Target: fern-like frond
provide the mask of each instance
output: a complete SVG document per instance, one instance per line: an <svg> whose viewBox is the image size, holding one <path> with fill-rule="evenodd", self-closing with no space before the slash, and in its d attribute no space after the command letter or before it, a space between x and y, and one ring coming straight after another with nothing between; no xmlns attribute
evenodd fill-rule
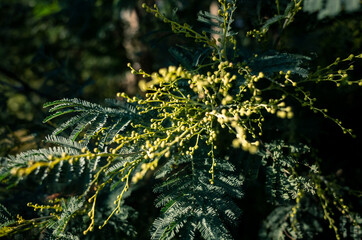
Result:
<svg viewBox="0 0 362 240"><path fill-rule="evenodd" d="M262 35L268 31L271 25L275 24L276 23L280 23L283 29L289 25L293 20L294 16L299 10L299 6L301 2L302 1L296 2L298 1L291 1L286 7L283 13L270 18L264 22L260 29L259 35L261 32L262 34ZM251 33L250 31L249 34Z"/></svg>
<svg viewBox="0 0 362 240"><path fill-rule="evenodd" d="M13 231L14 229L11 227L10 226L12 225L17 221L13 219L13 218L9 211L6 208L6 207L1 204L0 205L0 237L3 237L7 235Z"/></svg>
<svg viewBox="0 0 362 240"><path fill-rule="evenodd" d="M10 213L6 208L6 207L1 204L0 205L0 224L3 224L10 220L12 217Z"/></svg>
<svg viewBox="0 0 362 240"><path fill-rule="evenodd" d="M50 230L46 229L43 234L42 236L43 236L42 240L79 240L79 237L69 233L64 233L60 235L57 236L53 234L54 233Z"/></svg>
<svg viewBox="0 0 362 240"><path fill-rule="evenodd" d="M203 33L209 33L215 40L220 42L224 49L229 41L234 36L238 33L233 31L231 25L234 21L233 14L236 9L236 2L231 0L232 4L224 5L226 4L221 4L221 8L223 13L218 15L214 15L209 12L205 11L199 11L197 20L205 25L205 28L203 28Z"/></svg>
<svg viewBox="0 0 362 240"><path fill-rule="evenodd" d="M299 192L308 192L314 194L315 192L315 186L308 175L296 175L296 169L304 165L306 172L313 172L315 167L315 166L307 162L302 161L303 154L307 153L310 149L305 146L291 146L287 145L282 141L276 141L276 142L265 144L266 151L262 150L260 153L263 165L265 165L266 179L266 192L270 201L276 204L284 204L296 198Z"/></svg>
<svg viewBox="0 0 362 240"><path fill-rule="evenodd" d="M72 197L66 201L62 201L61 208L62 206L62 212L60 216L55 220L50 220L47 226L48 229L52 230L52 235L58 237L62 237L66 239L79 239L74 236L70 234L65 233L66 228L68 223L72 217L83 205L83 200L75 197Z"/></svg>
<svg viewBox="0 0 362 240"><path fill-rule="evenodd" d="M67 138L61 136L49 135L50 136L46 136L45 141L46 143L50 143L61 146L73 149L80 151L87 146L83 143L80 143Z"/></svg>
<svg viewBox="0 0 362 240"><path fill-rule="evenodd" d="M306 56L294 54L284 53L266 53L255 58L250 61L249 65L254 73L262 72L268 76L281 71L284 72L290 71L291 73L296 74L302 77L307 77L309 72L305 65L307 63L312 59Z"/></svg>
<svg viewBox="0 0 362 240"><path fill-rule="evenodd" d="M162 216L154 221L152 232L152 239L171 239L176 235L181 235L193 240L196 230L206 239L233 239L225 224L235 224L240 213L240 209L235 204L232 199L241 197L242 193L240 189L242 181L235 177L233 172L234 168L230 163L220 160L219 159L217 167L215 168L216 176L214 180L214 184L209 183L210 177L208 159L194 158L178 162L180 170L172 174L161 184L154 190L160 193L156 206L162 207Z"/></svg>
<svg viewBox="0 0 362 240"><path fill-rule="evenodd" d="M204 61L206 57L210 55L211 49L209 48L202 48L200 47L194 48L182 46L178 46L176 47L172 47L168 50L171 55L174 59L176 63L176 65L180 65L184 67L189 70L192 70L198 66L203 64Z"/></svg>
<svg viewBox="0 0 362 240"><path fill-rule="evenodd" d="M16 155L7 157L0 168L0 178L10 180L14 178L10 177L16 175L21 177L30 175L38 181L44 181L46 178L48 183L53 182L60 182L65 181L69 183L73 180L77 179L82 176L87 172L89 172L89 164L93 161L87 160L85 156L81 156L77 158L77 161L69 162L65 156L76 156L81 155L83 150L87 149L84 145L63 137L55 136L47 136L46 141L58 145L52 147L34 150L30 150Z"/></svg>
<svg viewBox="0 0 362 240"><path fill-rule="evenodd" d="M263 223L262 227L259 232L260 239L270 239L274 240L285 239L290 239L291 237L295 239L315 239L315 236L323 231L322 222L324 221L323 216L323 211L314 198L312 198L305 196L295 205L291 204L278 206L270 213ZM357 238L351 238L354 239L359 239ZM347 233L345 237L347 238Z"/></svg>
<svg viewBox="0 0 362 240"><path fill-rule="evenodd" d="M77 115L72 116L65 122L61 124L53 131L53 135L57 135L63 132L67 129L72 128L72 130L69 136L73 141L80 137L80 134L85 133L82 137L84 144L87 144L93 136L98 136L101 131L103 131L102 141L98 142L102 145L107 142L107 143L112 142L114 137L120 132L124 130L132 118L133 120L137 115L135 108L129 104L114 100L114 101L109 100L106 102L109 106L104 107L100 105L77 99L64 99L44 104L44 107L51 107L50 111L51 115L44 119L44 122L47 122L63 115L73 113Z"/></svg>
<svg viewBox="0 0 362 240"><path fill-rule="evenodd" d="M234 21L231 17L228 21L225 28L222 27L224 23L224 18L220 16L211 14L210 12L206 11L199 11L197 20L207 25L207 28L204 28L204 31L214 35L216 35L221 38L224 37L228 37L237 35L237 33L232 31L231 30L231 25ZM232 12L236 9L233 8L229 10Z"/></svg>
<svg viewBox="0 0 362 240"><path fill-rule="evenodd" d="M287 228L289 224L287 220L292 210L292 206L282 206L273 210L269 215L265 221L261 230L259 234L260 239L265 239L282 240L286 239L286 234L292 235L292 237L296 238L295 234L289 233Z"/></svg>
<svg viewBox="0 0 362 240"><path fill-rule="evenodd" d="M318 19L322 19L328 17L333 17L337 15L342 12L343 9L347 12L351 12L358 11L360 8L360 0L346 0L342 1L338 0L304 0L304 5L303 7L304 11L311 13L318 13Z"/></svg>

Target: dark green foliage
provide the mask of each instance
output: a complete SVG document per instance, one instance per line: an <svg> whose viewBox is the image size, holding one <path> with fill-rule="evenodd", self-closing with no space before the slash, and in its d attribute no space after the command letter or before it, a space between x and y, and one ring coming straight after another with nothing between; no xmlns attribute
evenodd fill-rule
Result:
<svg viewBox="0 0 362 240"><path fill-rule="evenodd" d="M53 236L62 238L67 239L79 239L78 237L74 236L71 234L64 233L64 229L65 230L68 223L72 217L75 213L77 211L82 207L83 203L82 201L77 199L78 198L73 197L73 198L68 199L67 203L63 202L61 206L63 210L61 215L60 216L56 221L52 220L49 220L47 227L48 231L52 231L51 235Z"/></svg>
<svg viewBox="0 0 362 240"><path fill-rule="evenodd" d="M348 238L349 236L354 239L357 239L362 238L362 233L361 229L362 219L360 215L358 215L360 214L354 215L351 217L357 221L353 224L352 222L351 224L351 219L345 216L341 216L340 219L340 226L343 238Z"/></svg>
<svg viewBox="0 0 362 240"><path fill-rule="evenodd" d="M91 138L103 129L107 129L107 133L99 144L103 145L106 141L108 143L113 141L113 139L118 133L123 131L129 123L129 120L137 115L134 107L114 101L109 101L110 107L103 107L99 105L76 99L64 99L45 104L44 107L52 107L48 112L55 112L42 122L47 122L62 115L72 113L79 113L72 117L54 130L53 135L57 135L68 128L72 127L73 129L69 136L73 141L77 139L78 135L87 129L83 138L84 144L87 145ZM116 109L111 107L118 107Z"/></svg>
<svg viewBox="0 0 362 240"><path fill-rule="evenodd" d="M199 65L203 64L205 59L211 51L209 48L195 48L197 49L182 47L184 46L180 46L178 47L173 47L169 49L169 51L171 55L175 60L176 65L181 65L185 67L187 69L191 70L195 68Z"/></svg>
<svg viewBox="0 0 362 240"><path fill-rule="evenodd" d="M213 15L209 12L205 11L200 11L198 15L198 16L197 20L207 25L207 29L206 27L205 30L207 33L214 34L221 38L225 37L227 38L236 35L237 33L232 31L231 24L235 21L232 19L230 20L225 28L220 27L224 22L223 18L219 16ZM228 9L228 13L232 15L236 9L236 7L233 7ZM221 41L225 41L222 38Z"/></svg>
<svg viewBox="0 0 362 240"><path fill-rule="evenodd" d="M27 166L29 162L34 162L45 163L49 160L49 156L60 157L64 154L76 155L80 153L84 145L77 143L66 138L60 137L51 136L47 138L47 142L53 143L57 143L58 146L52 147L36 150L30 150L26 152L21 153L15 156L10 156L5 162L2 166L0 174L1 178L7 178L10 170L15 167L21 168ZM57 166L56 164L56 169L53 173L48 170L39 168L35 169L33 176L39 181L43 181L47 178L50 178L56 182L61 182L65 181L70 183L75 178L86 175L87 168L89 163L85 162L85 158L80 158L78 163L74 165L70 165L66 162L61 161ZM51 182L50 179L46 180Z"/></svg>
<svg viewBox="0 0 362 240"><path fill-rule="evenodd" d="M304 11L311 13L318 12L318 19L322 19L328 17L333 17L337 15L343 10L347 12L351 12L359 10L360 6L360 1L358 0L343 0L345 1L337 0L326 0L328 1L320 0L304 0L304 8L303 6Z"/></svg>
<svg viewBox="0 0 362 240"><path fill-rule="evenodd" d="M285 231L288 231L288 223L286 220L292 208L292 206L281 206L283 207L278 207L274 209L266 220L263 227L261 232L260 233L260 238L263 239L285 239ZM294 233L291 237L296 237Z"/></svg>
<svg viewBox="0 0 362 240"><path fill-rule="evenodd" d="M257 73L261 71L270 76L281 71L285 72L290 71L294 74L300 75L302 77L307 77L309 72L306 68L307 62L312 59L306 56L293 54L283 53L275 53L269 52L271 53L265 53L251 60L249 64L251 65L254 72Z"/></svg>
<svg viewBox="0 0 362 240"><path fill-rule="evenodd" d="M307 162L309 149L305 146L287 146L283 141L279 141L269 144L265 144L266 152L261 155L262 159L262 163L265 167L266 181L266 194L269 201L277 206L269 215L265 220L259 234L260 239L287 239L291 237L298 239L312 239L318 233L322 231L322 227L320 221L323 216L322 209L313 203L313 196L316 191L316 187L313 182L313 176L318 173L317 165L311 165ZM301 194L308 196L300 200Z"/></svg>
<svg viewBox="0 0 362 240"><path fill-rule="evenodd" d="M291 50L284 43L290 41L296 44L298 36L289 36L288 28L319 24L310 18L305 24L296 23L299 14L306 18L311 17L300 12L304 2L304 12L317 13L319 19L360 10L358 1L324 1L235 1L219 0L218 13L205 11L211 4L200 1L157 1L158 5L142 7L163 21L148 21L139 1L89 1L77 0L28 3L20 0L17 7L24 9L31 20L29 26L36 22L43 22L52 27L51 34L44 35L48 42L41 47L31 42L32 46L40 49L37 53L25 56L45 69L24 70L20 77L0 65L0 84L5 86L0 92L12 91L1 97L16 109L16 98L24 108L30 99L37 106L45 98L49 114L43 121L55 128L35 150L28 150L1 158L0 173L1 191L8 194L1 198L9 211L0 203L0 236L19 238L27 237L37 239L214 239L257 239L286 239L361 238L360 191L350 189L328 158L320 159L315 138L306 131L327 132L325 127L304 126L313 111L350 135L353 131L333 116L340 116L338 108L330 116L324 105L330 100L322 97L317 84L331 84L357 90L362 83L356 70L362 56L359 51L331 61L324 67L315 66L319 56L300 46ZM114 95L114 84L104 84L120 79L115 71L124 70L126 60L124 54L134 63L128 65L134 76L127 80L140 81L139 88L131 93L118 93L116 99L106 99L105 104L97 104L83 99L86 85L92 82L90 75L95 75L104 82L96 82L97 86L104 86ZM137 21L138 29L130 31L134 26L125 25L119 18L127 7L135 10L130 13ZM157 61L151 58L143 58L147 44L152 44ZM190 9L194 14L190 25L184 23L183 12ZM19 55L18 49L0 49L0 55ZM20 195L24 189L35 194L31 203ZM152 24L160 29L144 37L141 33ZM21 79L34 78L33 74L43 79L37 84L28 84ZM53 92L58 85L65 90L58 93L63 99L54 101ZM9 29L0 32L10 47ZM5 66L16 65L16 58L5 62ZM16 210L21 205L30 207L32 211ZM103 88L99 88L94 95L104 97ZM10 201L5 200L12 190L14 194ZM67 48L67 52L59 52L54 48ZM26 38L33 36L30 31L25 31ZM0 6L13 6L11 1ZM163 30L168 24L172 32ZM67 41L58 37L71 36ZM142 40L134 40L140 33ZM22 96L29 91L33 96ZM101 102L97 97L92 102ZM7 155L8 149L0 156ZM77 49L70 48L73 43Z"/></svg>
<svg viewBox="0 0 362 240"><path fill-rule="evenodd" d="M241 187L243 182L234 173L235 169L230 163L225 160L220 160L215 168L216 174L214 184L210 184L209 165L212 159L203 159L196 156L191 159L182 158L178 159L171 173L167 173L163 178L163 183L155 188L155 191L160 194L156 201L156 207L162 207L161 212L161 217L155 220L152 229L152 239L173 239L176 235L183 239L194 239L198 231L204 239L233 239L227 227L236 225L240 212L240 208L232 201L242 197ZM164 171L169 172L170 165L161 167L158 177L165 175ZM178 167L181 170L177 171Z"/></svg>
<svg viewBox="0 0 362 240"><path fill-rule="evenodd" d="M284 28L291 23L290 22L293 20L292 14L291 16L291 11L293 8L295 4L294 2L290 2L286 7L283 14L274 16L266 21L265 22L261 28L262 29L268 30L270 26L276 23L284 22L283 23L283 28Z"/></svg>
<svg viewBox="0 0 362 240"><path fill-rule="evenodd" d="M8 226L13 224L17 222L13 219L13 218L9 212L6 208L6 207L1 204L0 205L0 237L3 236L7 235L7 228Z"/></svg>
<svg viewBox="0 0 362 240"><path fill-rule="evenodd" d="M298 146L300 147L286 145L283 141L279 141L269 144L265 144L265 151L260 152L263 166L265 166L266 176L266 191L269 196L269 200L275 204L284 204L296 198L299 192L308 192L315 195L315 187L309 176L302 176L297 174L297 168L304 168L304 171L309 171L312 173L318 173L317 166L307 162L304 158L309 156L305 154L309 152L308 146Z"/></svg>
<svg viewBox="0 0 362 240"><path fill-rule="evenodd" d="M293 205L286 205L280 206L274 209L269 215L264 222L259 234L260 239L288 239L291 237L297 239L315 239L313 238L324 230L321 224L321 219L322 215L319 209L309 203L309 206L303 206L304 208L300 210L297 217L291 218L289 213L292 211Z"/></svg>

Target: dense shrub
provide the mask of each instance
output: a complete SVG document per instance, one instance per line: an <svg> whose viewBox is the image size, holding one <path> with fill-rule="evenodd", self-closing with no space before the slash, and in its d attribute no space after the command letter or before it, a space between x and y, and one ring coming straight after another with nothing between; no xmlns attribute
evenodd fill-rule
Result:
<svg viewBox="0 0 362 240"><path fill-rule="evenodd" d="M102 104L80 99L85 82L69 84L60 101L46 95L47 80L56 89L58 75L72 76L62 71L55 71L39 88L27 84L5 69L1 72L21 84L22 94L16 93L16 86L9 85L20 100L7 102L19 118L28 101L20 97L29 92L49 101L43 105L50 112L43 121L54 127L39 148L8 155L1 160L0 181L7 187L0 210L0 235L11 238L60 239L294 239L348 238L361 239L359 171L355 166L361 155L358 150L361 117L354 112L361 108L360 74L356 69L361 66L360 37L351 39L338 35L315 42L321 27L324 32L345 28L360 31L359 1L265 1L234 1L220 0L211 4L210 12L202 8L192 26L180 19L176 9L170 10L178 4L182 12L194 2L162 1L152 6L143 3L142 8L158 20L159 29L172 28L166 34L160 31L153 38L158 38L156 64L151 64L132 52L139 50L144 53L147 44L137 40L138 48L125 54L133 62L128 64L134 84L138 80L138 89L124 90ZM102 42L90 41L93 32L76 20L67 31L71 38L54 47L65 47L71 39L90 44L92 50L84 49L82 60L97 59L102 51L109 52L107 43L117 44L106 37L108 30L115 33L115 18L106 25L97 25ZM76 5L54 1L51 5L43 3L31 8L36 19L57 20L66 23L62 15L73 11ZM102 76L123 61L112 55L104 68L93 69L93 63L85 64L86 71ZM108 17L95 6L112 7L101 1L93 4L85 1L95 15L83 15L84 24L98 20L94 16ZM135 33L124 31L122 47L129 46L136 37ZM331 46L345 50L338 57L326 50ZM330 25L339 15L349 26ZM336 39L350 43L351 47L333 45ZM170 47L166 54L163 45ZM138 13L138 20L146 16ZM93 90L96 95L104 95Z"/></svg>

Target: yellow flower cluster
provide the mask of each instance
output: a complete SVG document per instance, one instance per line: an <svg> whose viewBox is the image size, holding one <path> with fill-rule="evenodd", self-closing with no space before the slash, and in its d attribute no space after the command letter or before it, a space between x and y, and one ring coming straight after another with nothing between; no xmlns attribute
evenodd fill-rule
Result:
<svg viewBox="0 0 362 240"><path fill-rule="evenodd" d="M147 171L156 168L160 157L169 157L172 151L176 151L181 155L188 155L193 156L201 141L210 146L210 155L213 155L212 151L217 148L217 137L219 133L219 127L228 129L235 137L232 146L241 148L250 153L257 153L259 143L256 137L262 134L262 123L264 119L263 115L268 112L282 118L293 118L292 107L286 105L284 101L286 95L282 94L280 98L263 100L262 94L263 90L257 87L258 81L265 81L266 76L261 72L254 76L250 68L240 63L236 64L226 61L218 62L218 59L214 64L214 71L209 71L203 74L198 71L188 71L181 67L171 66L167 68L162 68L157 72L149 74L141 70L135 70L129 65L133 73L141 75L146 78L139 82L140 89L146 92L146 98L128 97L124 92L116 95L125 99L129 102L137 103L140 114L152 116L149 124L142 124L132 125L134 129L130 135L118 136L113 140L120 145L112 151L116 151L126 144L144 142L141 147L145 163L142 166L142 170L133 177L132 181L136 182L143 178ZM236 80L244 82L236 94L232 90ZM287 72L284 77L292 87L296 86L291 78L291 73Z"/></svg>
<svg viewBox="0 0 362 240"><path fill-rule="evenodd" d="M137 182L144 177L148 170L154 171L158 164L158 161L156 160L149 163L143 163L141 166L141 171L136 173L135 174L132 179L133 184L134 183L138 183Z"/></svg>
<svg viewBox="0 0 362 240"><path fill-rule="evenodd" d="M48 205L44 205L34 204L30 202L26 204L28 205L26 206L34 208L34 211L39 210L42 212L43 211L45 210L43 209L52 209L56 211L57 212L61 212L62 210L62 208L60 204Z"/></svg>
<svg viewBox="0 0 362 240"><path fill-rule="evenodd" d="M261 31L256 29L251 30L247 32L246 36L248 37L252 37L256 39L257 39L258 43L259 41L260 43L265 36L267 32L267 29L265 28L264 27Z"/></svg>

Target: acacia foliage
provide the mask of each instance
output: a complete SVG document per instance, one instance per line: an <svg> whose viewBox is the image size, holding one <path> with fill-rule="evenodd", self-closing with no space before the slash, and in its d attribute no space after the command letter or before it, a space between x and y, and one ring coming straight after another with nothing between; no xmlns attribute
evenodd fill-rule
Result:
<svg viewBox="0 0 362 240"><path fill-rule="evenodd" d="M109 228L130 238L135 236L134 228L128 223L134 210L125 204L126 196L150 175L155 175L159 182L153 190L158 194L156 207L162 207L160 216L154 220L150 235L152 239L195 238L200 236L205 239L232 239L243 207L238 205L239 199L243 197L243 183L261 175L267 179L262 181L267 199L275 208L266 219L260 231L260 238L279 239L289 237L302 239L311 238L322 231L324 217L337 239L348 236L358 239L360 235L359 216L351 210L341 197L342 188L323 176L319 167L319 161L313 157L313 150L303 144L287 143L277 137L268 135L268 128L273 122L282 125L296 117L298 106L307 108L335 123L344 133L352 135L352 130L344 127L341 121L328 114L326 109L318 107L317 100L308 87L313 84L331 82L338 86L349 85L361 85L362 81L348 76L349 72L353 70L352 61L359 61L361 54L338 58L328 66L314 69L310 66L312 57L272 50L249 54L240 49L236 32L231 31L237 2L220 0L218 15L201 12L198 19L207 26L208 31L197 31L187 24L181 24L162 13L157 5L151 7L144 5L144 9L171 26L172 31L195 41L197 47L170 51L180 66L169 66L152 73L129 66L133 73L145 79L139 82L140 89L145 92L145 96L131 97L124 93L117 94L117 100L109 101L107 107L77 99L63 99L45 104L51 113L43 122L48 122L60 117L64 118L47 140L57 146L22 153L5 159L1 169L1 180L10 186L15 186L24 181L33 181L37 184L56 184L71 185L77 182L71 193L65 193L42 204L29 202L28 206L40 211L38 218L24 219L21 215L14 217L1 205L1 236L13 235L30 228L39 230L46 239L72 239L83 238L81 233L90 238L97 229ZM285 8L284 13L247 34L260 42L264 41L272 24L280 24L283 29L290 25L301 8L302 1L291 1ZM259 164L240 164L240 157L258 158ZM87 218L88 226L78 225ZM333 216L336 211L340 219Z"/></svg>

